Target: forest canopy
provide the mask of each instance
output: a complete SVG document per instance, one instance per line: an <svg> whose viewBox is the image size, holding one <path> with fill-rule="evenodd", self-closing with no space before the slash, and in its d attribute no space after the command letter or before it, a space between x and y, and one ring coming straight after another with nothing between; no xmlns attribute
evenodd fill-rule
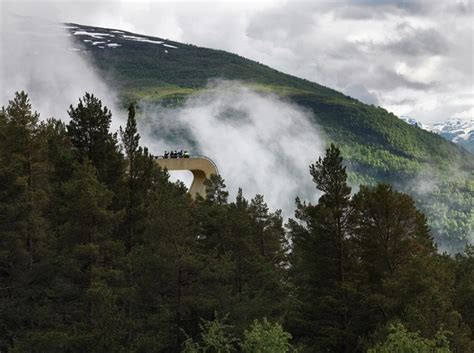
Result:
<svg viewBox="0 0 474 353"><path fill-rule="evenodd" d="M309 168L308 176L322 195L316 204L296 199L295 216L285 224L279 210L270 210L262 194L246 200L241 189L234 201L230 199L222 176L212 176L207 182L207 196L192 200L182 182L172 183L166 170L160 170L147 148L140 145L134 105L130 104L127 124L117 132L110 132L112 113L95 95L87 93L68 109L69 123L52 118L42 121L33 109L25 92L18 92L0 112L0 352L358 352L469 352L474 350L474 248L468 246L463 253L451 256L438 252L425 218L409 195L396 191L390 184L362 185L357 193L351 190L341 150L333 144Z"/></svg>

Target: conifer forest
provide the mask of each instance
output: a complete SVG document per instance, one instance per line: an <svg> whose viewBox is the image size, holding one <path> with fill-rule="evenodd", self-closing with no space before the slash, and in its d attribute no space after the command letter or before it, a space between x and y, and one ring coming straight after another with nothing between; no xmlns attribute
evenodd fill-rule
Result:
<svg viewBox="0 0 474 353"><path fill-rule="evenodd" d="M425 218L411 197L385 183L363 186L354 191L349 185L343 151L335 144L328 144L325 154L308 166L307 177L314 182L314 192L323 194L316 203L296 198L293 217L286 220L280 210L269 209L262 194L246 200L241 189L235 199L230 199L223 174L206 180L206 197L191 198L184 183L170 181L168 172L159 168L153 156L139 138L134 103L128 107L128 122L117 131L111 130L112 112L94 95L89 92L68 107L69 122L39 116L25 92L18 92L0 112L0 352L129 352L244 353L327 352L353 353L420 352L474 352L474 247L468 246L456 255L439 252Z"/></svg>

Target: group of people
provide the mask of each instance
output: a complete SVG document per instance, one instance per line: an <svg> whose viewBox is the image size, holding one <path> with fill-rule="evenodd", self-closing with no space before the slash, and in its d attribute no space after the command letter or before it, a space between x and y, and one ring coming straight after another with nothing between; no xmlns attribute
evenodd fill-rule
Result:
<svg viewBox="0 0 474 353"><path fill-rule="evenodd" d="M190 158L190 156L187 150L182 151L184 150L179 151L175 150L173 151L164 151L164 155L162 156L166 159L167 158Z"/></svg>

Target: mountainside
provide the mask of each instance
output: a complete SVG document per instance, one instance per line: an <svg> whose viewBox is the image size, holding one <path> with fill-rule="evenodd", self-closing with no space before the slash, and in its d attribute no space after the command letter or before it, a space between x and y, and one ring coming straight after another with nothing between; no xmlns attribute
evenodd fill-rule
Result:
<svg viewBox="0 0 474 353"><path fill-rule="evenodd" d="M118 90L123 104L141 100L167 106L178 106L189 96L205 89L209 80L215 78L241 81L257 91L272 92L313 112L314 121L322 128L327 142L334 142L340 145L349 169L351 182L355 184L383 181L391 183L401 190L411 193L418 202L419 206L427 215L437 241L444 248L457 252L469 241L473 241L474 155L436 134L407 124L382 108L364 104L339 92L312 82L279 72L267 66L225 51L209 49L158 38L116 30L73 24L66 24L75 42L74 50L80 51L95 64L107 82Z"/></svg>

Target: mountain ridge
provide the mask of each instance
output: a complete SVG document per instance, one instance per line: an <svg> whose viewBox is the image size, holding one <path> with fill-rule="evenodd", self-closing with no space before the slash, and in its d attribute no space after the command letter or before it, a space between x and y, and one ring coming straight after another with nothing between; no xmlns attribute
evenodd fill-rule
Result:
<svg viewBox="0 0 474 353"><path fill-rule="evenodd" d="M121 101L124 107L131 102L143 101L164 106L180 106L188 97L207 89L207 84L211 79L237 80L257 91L273 93L312 112L312 119L323 131L328 142L334 142L340 145L350 171L351 182L355 184L372 184L379 181L391 183L414 196L422 210L428 214L435 238L443 246L447 244L451 250L459 250L469 241L474 239L473 231L472 198L474 194L474 186L470 180L474 169L474 156L464 149L434 133L411 126L383 108L365 104L340 92L306 80L280 72L265 65L222 50L204 48L165 39L118 30L69 23L65 24L75 44L75 48L90 59L103 75L104 79L118 90ZM427 194L416 189L412 183L427 170L434 170L439 180L439 188ZM166 47L165 43L177 48ZM452 170L460 171L452 174Z"/></svg>
<svg viewBox="0 0 474 353"><path fill-rule="evenodd" d="M474 119L462 118L450 118L442 122L431 124L424 124L413 118L405 116L400 116L400 119L411 125L418 127L427 131L433 132L443 137L449 141L453 142L463 147L470 152L474 154Z"/></svg>

